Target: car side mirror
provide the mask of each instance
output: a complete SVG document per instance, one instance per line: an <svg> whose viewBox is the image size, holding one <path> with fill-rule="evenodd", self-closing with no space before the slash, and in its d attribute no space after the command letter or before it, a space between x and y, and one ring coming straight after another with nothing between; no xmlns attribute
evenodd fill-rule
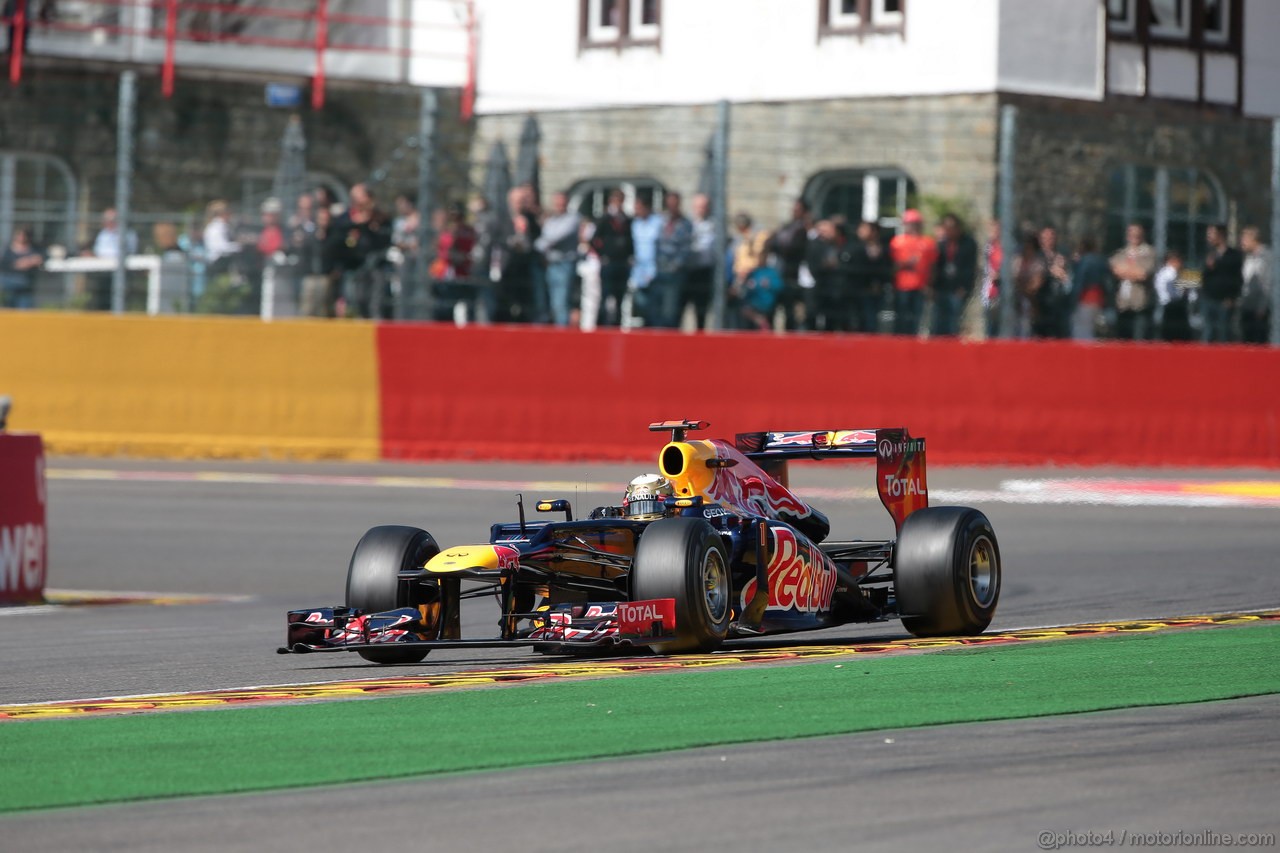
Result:
<svg viewBox="0 0 1280 853"><path fill-rule="evenodd" d="M565 512L565 521L572 521L573 519L571 506L569 501L564 499L557 499L553 500L542 500L537 503L536 508L538 512Z"/></svg>

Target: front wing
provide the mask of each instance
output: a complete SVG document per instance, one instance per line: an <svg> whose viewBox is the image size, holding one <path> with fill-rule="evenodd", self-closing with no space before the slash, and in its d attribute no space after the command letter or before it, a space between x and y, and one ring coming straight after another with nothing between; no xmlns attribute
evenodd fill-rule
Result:
<svg viewBox="0 0 1280 853"><path fill-rule="evenodd" d="M321 607L288 612L286 645L277 649L280 654L369 650L411 646L424 649L550 646L559 647L646 646L676 640L675 599L658 599L646 601L563 604L524 614L511 614L525 624L523 629L493 638L441 638L438 622L429 608L405 608L369 614L345 607Z"/></svg>

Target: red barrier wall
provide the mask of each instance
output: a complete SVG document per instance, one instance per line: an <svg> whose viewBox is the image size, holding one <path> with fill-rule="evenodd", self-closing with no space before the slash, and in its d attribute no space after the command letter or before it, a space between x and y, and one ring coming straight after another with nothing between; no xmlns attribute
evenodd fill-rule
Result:
<svg viewBox="0 0 1280 853"><path fill-rule="evenodd" d="M566 459L650 459L664 440L645 431L648 422L669 418L708 419L717 437L750 430L886 427L904 425L929 439L930 461L963 463L1280 466L1280 350L1253 347L1001 341L982 343L869 336L635 333L603 331L591 334L532 327L457 328L439 325L382 325L378 330L383 454L385 458Z"/></svg>
<svg viewBox="0 0 1280 853"><path fill-rule="evenodd" d="M39 602L43 600L47 561L46 500L43 447L40 436L25 434L0 434L0 604Z"/></svg>

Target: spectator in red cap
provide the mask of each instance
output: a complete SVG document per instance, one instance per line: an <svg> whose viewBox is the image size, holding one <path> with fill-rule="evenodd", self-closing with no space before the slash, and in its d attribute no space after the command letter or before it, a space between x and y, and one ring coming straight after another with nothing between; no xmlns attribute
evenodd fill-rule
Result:
<svg viewBox="0 0 1280 853"><path fill-rule="evenodd" d="M890 254L895 270L895 334L918 334L926 289L930 287L937 256L937 248L934 239L923 234L923 218L917 209L909 209L903 212L902 220L904 232L893 238L890 244Z"/></svg>

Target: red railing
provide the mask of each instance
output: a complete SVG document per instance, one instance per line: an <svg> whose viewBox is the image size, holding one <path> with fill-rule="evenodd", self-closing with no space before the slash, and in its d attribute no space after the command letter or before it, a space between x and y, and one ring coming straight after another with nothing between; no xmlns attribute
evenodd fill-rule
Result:
<svg viewBox="0 0 1280 853"><path fill-rule="evenodd" d="M13 18L4 22L11 27L10 64L10 79L12 85L20 82L21 76L27 26L27 0L18 0Z"/></svg>
<svg viewBox="0 0 1280 853"><path fill-rule="evenodd" d="M326 56L339 52L372 53L407 59L455 60L465 67L462 102L463 117L470 119L476 96L476 56L478 45L474 0L411 0L415 4L433 4L454 7L459 19L456 24L417 19L412 13L404 18L332 11L331 0L316 0L315 9L287 9L270 6L265 0L259 6L189 0L87 0L87 6L152 11L153 21L162 20L162 26L127 26L118 21L32 20L28 0L17 0L11 17L0 17L0 24L10 28L12 38L9 61L10 84L17 85L22 79L24 58L28 50L27 34L32 28L48 32L89 32L162 41L164 46L160 75L163 93L168 98L174 91L179 43L278 48L313 51L312 108L324 107L326 80ZM416 31L450 32L462 36L463 50L450 52L332 40L335 26L409 33ZM263 33L247 34L210 28L179 27L184 12L228 15L243 19L309 23L313 30L311 38L286 38Z"/></svg>

